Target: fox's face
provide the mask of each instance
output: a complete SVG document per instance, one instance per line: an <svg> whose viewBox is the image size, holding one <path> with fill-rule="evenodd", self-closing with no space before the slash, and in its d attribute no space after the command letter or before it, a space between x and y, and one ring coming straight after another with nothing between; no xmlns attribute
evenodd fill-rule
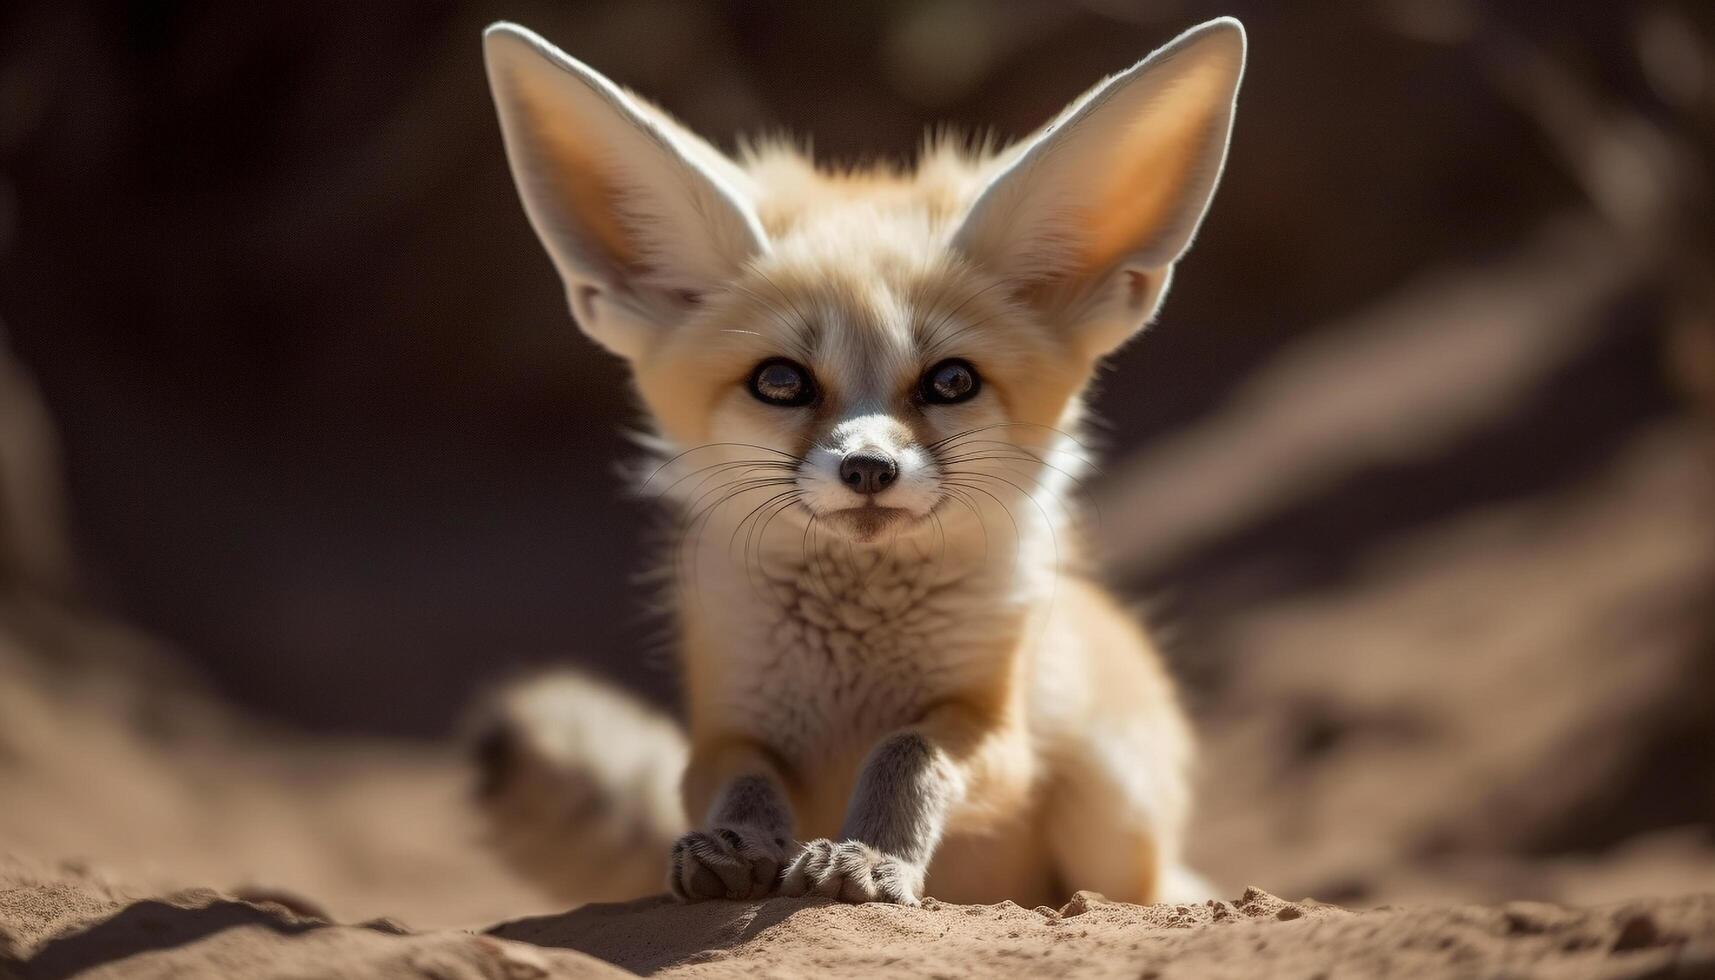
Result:
<svg viewBox="0 0 1715 980"><path fill-rule="evenodd" d="M672 480L727 459L751 459L756 470L731 469L733 478L790 479L794 502L831 531L866 541L926 522L939 506L960 506L959 493L990 494L1006 485L972 486L996 476L1033 486L1037 460L1017 447L1052 447L1073 394L1084 382L1087 368L1030 312L1007 298L998 280L931 258L871 264L864 255L797 255L759 263L730 289L708 299L635 368L639 389L674 447L712 447L687 456ZM687 480L680 488L704 492L725 480Z"/></svg>
<svg viewBox="0 0 1715 980"><path fill-rule="evenodd" d="M499 24L487 34L489 71L515 176L531 220L565 281L574 317L591 336L628 360L673 465L649 478L692 509L748 494L746 514L787 515L861 543L936 525L951 507L979 514L990 501L1008 510L1054 484L1077 458L1066 442L1095 363L1151 319L1203 215L1223 164L1244 52L1243 32L1228 19L1205 24L1085 95L1036 135L997 155L931 145L913 173L824 173L786 147L762 148L735 163L646 104L521 28Z"/></svg>

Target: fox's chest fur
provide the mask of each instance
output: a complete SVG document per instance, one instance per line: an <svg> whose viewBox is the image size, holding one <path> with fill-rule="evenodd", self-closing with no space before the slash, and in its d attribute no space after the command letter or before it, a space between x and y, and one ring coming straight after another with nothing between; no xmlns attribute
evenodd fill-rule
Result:
<svg viewBox="0 0 1715 980"><path fill-rule="evenodd" d="M920 720L932 707L953 699L992 698L1011 688L1026 622L1040 602L1010 577L985 573L941 551L905 544L893 549L831 549L781 553L748 565L727 565L712 588L707 582L682 596L687 669L692 676L691 728L751 739L769 748L798 778L810 822L836 820L857 769L878 737Z"/></svg>

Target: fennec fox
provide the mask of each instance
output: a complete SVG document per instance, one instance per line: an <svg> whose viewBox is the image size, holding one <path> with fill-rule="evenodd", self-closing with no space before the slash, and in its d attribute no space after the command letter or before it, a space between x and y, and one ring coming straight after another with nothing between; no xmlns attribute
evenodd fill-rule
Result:
<svg viewBox="0 0 1715 980"><path fill-rule="evenodd" d="M1191 881L1178 864L1188 804L1189 730L1159 656L1133 619L1084 576L1071 503L1079 491L1081 397L1098 362L1150 321L1204 215L1222 170L1247 46L1240 23L1226 18L1201 25L1085 94L1034 135L997 153L949 139L931 140L913 168L820 169L790 146L767 142L730 159L647 103L521 27L498 23L486 32L486 61L511 167L530 222L562 277L576 323L629 366L656 433L642 489L672 501L678 518L666 560L689 716L681 801L694 823L665 853L670 891L685 900L816 894L848 901L1052 902L1079 888L1134 902L1155 901ZM514 859L553 879L538 825L531 855ZM589 751L625 753L626 732L612 731ZM624 778L653 793L660 782L638 764Z"/></svg>

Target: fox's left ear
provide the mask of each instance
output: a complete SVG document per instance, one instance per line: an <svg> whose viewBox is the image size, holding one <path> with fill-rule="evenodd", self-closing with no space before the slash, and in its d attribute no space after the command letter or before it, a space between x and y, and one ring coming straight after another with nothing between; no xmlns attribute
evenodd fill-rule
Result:
<svg viewBox="0 0 1715 980"><path fill-rule="evenodd" d="M766 248L765 235L745 193L743 173L719 152L653 108L521 26L499 22L484 32L486 64L511 168L528 217L561 274L575 318L587 333L616 353L635 360L689 311L701 296L737 276L746 261Z"/></svg>
<svg viewBox="0 0 1715 980"><path fill-rule="evenodd" d="M1075 333L1074 342L1093 359L1111 351L1150 319L1164 294L1174 264L1189 246L1205 214L1223 169L1246 52L1246 37L1239 21L1223 17L1189 30L1130 69L1096 86L1024 145L978 197L955 236L954 246L978 263L1019 284L1023 296Z"/></svg>

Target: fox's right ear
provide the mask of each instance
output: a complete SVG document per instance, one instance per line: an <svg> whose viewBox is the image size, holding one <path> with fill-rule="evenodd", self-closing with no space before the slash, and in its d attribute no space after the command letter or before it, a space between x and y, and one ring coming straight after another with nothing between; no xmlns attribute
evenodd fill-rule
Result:
<svg viewBox="0 0 1715 980"><path fill-rule="evenodd" d="M511 169L530 222L563 278L574 317L590 336L619 355L634 359L649 347L652 337L686 314L704 294L738 275L747 260L767 246L761 224L742 196L741 173L717 151L599 74L518 25L497 22L485 31L485 59Z"/></svg>
<svg viewBox="0 0 1715 980"><path fill-rule="evenodd" d="M1147 322L1161 301L1176 263L1188 248L1206 212L1224 166L1246 54L1245 32L1237 20L1221 18L1191 29L1128 70L1098 85L1022 146L974 202L953 242L968 256L1021 287L1020 294L1066 327L1072 340L1091 358L1110 352Z"/></svg>

